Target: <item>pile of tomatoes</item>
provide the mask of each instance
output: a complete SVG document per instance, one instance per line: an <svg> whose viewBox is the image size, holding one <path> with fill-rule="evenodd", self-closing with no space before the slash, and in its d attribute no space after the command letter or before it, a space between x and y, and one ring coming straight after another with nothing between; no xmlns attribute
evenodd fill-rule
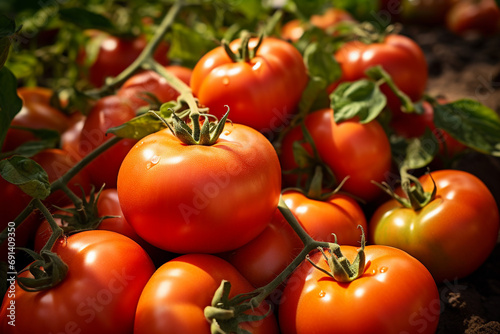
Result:
<svg viewBox="0 0 500 334"><path fill-rule="evenodd" d="M168 40L163 39L143 60L143 67L118 80L149 45L144 35L125 40L93 29L85 34L101 47L93 58L79 49L80 74L97 97L89 102L88 112L63 113L70 101L48 87L24 86L12 90L22 101L22 108L13 118L3 141L0 186L0 228L7 231L1 247L7 284L0 312L0 327L3 333L435 333L442 308L438 285L470 275L485 262L497 243L500 218L495 199L485 184L474 175L450 168L447 162L477 145L441 128L443 112L459 105L425 96L428 69L421 47L408 37L394 33L354 37L342 30L360 23L349 13L335 7L306 21L287 19L271 37L246 33L203 54L193 66L170 63ZM431 158L409 159L412 145L435 145ZM330 54L303 45L309 37L309 45L332 38L337 44ZM33 196L37 187L51 185L49 196ZM11 246L14 241L16 247L27 247L35 262ZM500 118L488 112L492 127L500 126ZM323 61L334 67L326 72L314 66ZM407 156L401 154L395 143L405 143ZM461 108L477 108L473 102L461 102Z"/></svg>

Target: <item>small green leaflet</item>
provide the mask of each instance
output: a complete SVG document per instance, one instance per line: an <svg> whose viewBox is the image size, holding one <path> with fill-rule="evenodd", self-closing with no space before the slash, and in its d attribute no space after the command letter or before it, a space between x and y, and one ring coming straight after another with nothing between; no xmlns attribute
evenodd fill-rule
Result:
<svg viewBox="0 0 500 334"><path fill-rule="evenodd" d="M50 194L50 183L46 171L36 162L28 158L20 156L13 156L13 157L6 159L0 161L0 175L7 181L18 186L22 190L31 197L43 200Z"/></svg>
<svg viewBox="0 0 500 334"><path fill-rule="evenodd" d="M334 120L338 123L355 117L359 117L359 122L363 124L374 120L384 108L386 104L386 97L380 90L379 86L373 81L363 79L358 81L352 82L341 83L330 96L331 102L331 107L334 111Z"/></svg>
<svg viewBox="0 0 500 334"><path fill-rule="evenodd" d="M7 131L12 120L15 116L21 109L22 105L22 101L17 94L17 80L13 73L6 67L0 68L0 87L2 87L0 90L0 147L2 147Z"/></svg>
<svg viewBox="0 0 500 334"><path fill-rule="evenodd" d="M500 117L491 109L474 100L468 99L462 99L454 102L442 105L438 104L434 105L434 122L437 128L441 128L460 142L469 147L480 152L496 156L500 156Z"/></svg>
<svg viewBox="0 0 500 334"><path fill-rule="evenodd" d="M391 139L391 147L393 154L393 156L400 168L403 167L407 167L410 169L419 169L428 166L439 152L439 144L437 139L428 127L425 132L421 137L417 138L406 139L398 136L397 140Z"/></svg>
<svg viewBox="0 0 500 334"><path fill-rule="evenodd" d="M327 85L329 85L335 81L339 79L342 73L339 63L334 59L333 53L327 52L323 48L319 47L318 43L310 43L306 48L304 52L304 61L311 77L320 77L324 79Z"/></svg>

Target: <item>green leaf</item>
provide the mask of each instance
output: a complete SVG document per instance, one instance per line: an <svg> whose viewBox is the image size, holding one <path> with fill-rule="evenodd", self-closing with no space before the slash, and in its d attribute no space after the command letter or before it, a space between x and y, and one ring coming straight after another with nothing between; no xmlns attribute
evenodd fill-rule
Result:
<svg viewBox="0 0 500 334"><path fill-rule="evenodd" d="M9 54L11 43L11 39L8 37L3 37L1 38L0 39L0 69L3 67L7 60Z"/></svg>
<svg viewBox="0 0 500 334"><path fill-rule="evenodd" d="M440 128L448 133L454 138L465 145L480 152L497 156L500 156L500 117L491 109L474 100L468 99L462 99L454 102L442 105L438 104L434 105L434 122L437 128Z"/></svg>
<svg viewBox="0 0 500 334"><path fill-rule="evenodd" d="M22 100L18 97L17 92L17 79L7 67L4 67L0 69L0 141L0 147L2 147L9 126L12 120L15 116L21 109L22 105Z"/></svg>
<svg viewBox="0 0 500 334"><path fill-rule="evenodd" d="M255 19L261 14L263 10L262 1L260 0L247 0L243 1L235 1L234 7L233 9L234 11L242 13L244 16L250 20L254 20Z"/></svg>
<svg viewBox="0 0 500 334"><path fill-rule="evenodd" d="M67 22L72 23L83 29L96 29L108 32L112 34L116 32L116 28L112 22L107 18L99 14L90 11L81 7L75 7L71 8L64 8L59 10L59 15L62 20Z"/></svg>
<svg viewBox="0 0 500 334"><path fill-rule="evenodd" d="M182 24L177 23L172 25L171 30L171 43L168 55L170 59L174 59L188 66L192 65L194 66L201 57L207 52L217 46L211 38L207 36L207 32L201 33L198 29L192 28Z"/></svg>
<svg viewBox="0 0 500 334"><path fill-rule="evenodd" d="M310 76L314 76L323 78L328 85L339 79L342 73L341 67L332 54L334 53L326 52L324 48L320 47L318 43L312 43L307 46L304 52L304 61L309 72Z"/></svg>
<svg viewBox="0 0 500 334"><path fill-rule="evenodd" d="M130 138L138 140L152 133L158 132L166 127L164 123L156 116L152 113L146 113L132 119L129 121L119 126L109 129L107 132L122 138ZM163 104L159 112L154 112L159 116L167 120L171 119L172 111L177 106L176 102L172 101Z"/></svg>
<svg viewBox="0 0 500 334"><path fill-rule="evenodd" d="M399 162L400 167L405 166L409 169L418 169L426 166L430 164L439 151L439 144L437 139L429 128L427 128L425 133L419 138L413 138L406 140L406 144L404 148L403 158L400 163Z"/></svg>
<svg viewBox="0 0 500 334"><path fill-rule="evenodd" d="M0 175L7 181L16 185L27 194L34 198L44 200L50 193L50 183L46 171L36 162L28 158L20 156L13 156L13 157L6 159L0 161Z"/></svg>
<svg viewBox="0 0 500 334"><path fill-rule="evenodd" d="M382 16L378 13L379 9L379 1L367 0L335 0L335 7L338 8L343 9L351 13L354 17L360 21L376 21L377 24L383 27L387 26L391 21L384 17L379 17Z"/></svg>
<svg viewBox="0 0 500 334"><path fill-rule="evenodd" d="M325 0L291 0L295 5L299 15L306 19L310 18L313 14L322 14L325 10L327 8L331 6L331 1Z"/></svg>
<svg viewBox="0 0 500 334"><path fill-rule="evenodd" d="M355 117L359 117L359 122L363 124L371 121L377 117L384 108L386 104L386 97L380 90L378 85L372 81L364 79L358 81L342 83L336 89L330 96L331 102L331 107L334 111L334 120L338 123Z"/></svg>

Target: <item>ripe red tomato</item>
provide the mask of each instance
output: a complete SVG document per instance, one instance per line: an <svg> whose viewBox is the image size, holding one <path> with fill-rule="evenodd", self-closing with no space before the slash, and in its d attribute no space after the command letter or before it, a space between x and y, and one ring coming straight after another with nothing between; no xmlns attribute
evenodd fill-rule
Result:
<svg viewBox="0 0 500 334"><path fill-rule="evenodd" d="M167 129L158 132L141 139L139 143L131 149L123 161L118 176L118 192L122 209L126 219L141 237L150 243L162 249L177 253L201 252L208 253L222 252L238 248L251 240L264 230L277 206L281 188L280 166L275 150L268 140L256 130L240 124L228 125L214 145L185 145Z"/></svg>
<svg viewBox="0 0 500 334"><path fill-rule="evenodd" d="M424 110L422 114L410 113L403 113L399 114L392 119L390 124L397 134L407 138L421 137L425 132L426 128L428 128L432 131L439 143L439 153L446 157L452 157L458 153L465 150L466 146L449 135L446 131L437 128L434 124L434 113L432 105L426 101L422 101L423 110Z"/></svg>
<svg viewBox="0 0 500 334"><path fill-rule="evenodd" d="M446 15L445 23L447 28L454 33L460 35L464 35L468 33L478 33L483 36L491 36L500 32L500 9L494 0L467 0L463 1L457 1L449 10Z"/></svg>
<svg viewBox="0 0 500 334"><path fill-rule="evenodd" d="M108 231L85 231L59 240L52 249L69 267L67 275L63 281L53 288L37 292L25 292L16 282L15 293L5 295L0 312L0 324L1 332L6 334L25 333L106 333L132 333L136 307L141 293L148 280L154 272L154 266L146 253L137 243L122 235ZM13 302L15 306L15 326L8 325L10 312L8 308ZM20 276L30 277L30 272L26 271Z"/></svg>
<svg viewBox="0 0 500 334"><path fill-rule="evenodd" d="M176 100L179 94L161 75L154 71L144 71L133 76L124 83L117 93L117 95L128 101L134 111L140 107L148 105L148 102L144 99L149 97L142 94L146 92L155 95L158 100L163 103L169 101ZM167 66L165 68L189 86L192 70L186 67L175 65Z"/></svg>
<svg viewBox="0 0 500 334"><path fill-rule="evenodd" d="M115 135L105 133L109 128L120 125L135 117L135 111L121 98L115 95L109 95L98 100L91 110L86 119L80 134L78 146L79 150L79 155L82 157L86 156L96 148L114 136ZM92 182L98 189L103 184L110 188L116 188L116 181L121 162L129 151L135 144L137 140L129 139L122 139L120 142L104 152L91 162L87 167Z"/></svg>
<svg viewBox="0 0 500 334"><path fill-rule="evenodd" d="M104 84L107 77L115 77L128 67L139 55L148 43L147 38L143 35L131 38L127 38L110 35L101 31L93 30L86 31L90 36L89 48L94 48L97 44L98 49L97 56L88 69L87 77L90 83L96 87L100 87ZM154 56L155 60L164 65L168 64L167 54L169 47L167 43L161 42L155 51ZM78 60L82 64L86 63L87 52L82 50Z"/></svg>
<svg viewBox="0 0 500 334"><path fill-rule="evenodd" d="M329 166L339 182L349 175L350 177L341 190L355 195L367 201L375 199L381 192L379 188L372 184L371 180L379 182L384 180L391 167L391 151L388 138L380 124L375 121L364 124L351 120L336 124L333 119L333 113L331 109L323 109L307 115L304 122L313 139L321 159ZM283 139L280 157L283 171L291 170L297 167L293 154L292 142L303 140L302 128L296 127L287 133ZM293 186L296 180L293 175L283 174L284 179L288 186ZM303 146L310 150L308 143Z"/></svg>
<svg viewBox="0 0 500 334"><path fill-rule="evenodd" d="M292 118L307 82L308 77L302 56L294 46L285 41L270 37L264 38L254 58L245 61L233 62L222 46L214 49L203 56L198 62L193 70L191 81L191 88L201 104L210 108L210 113L221 118L227 109L223 106L228 105L231 111L229 117L233 122L250 126L264 133L271 134L282 129ZM230 48L235 53L241 45L241 38L230 43ZM257 38L250 40L249 47L254 48L257 43Z"/></svg>
<svg viewBox="0 0 500 334"><path fill-rule="evenodd" d="M62 133L70 127L70 118L62 112L58 110L50 105L50 99L53 93L52 90L41 87L24 87L17 90L18 94L23 101L23 107L11 122L11 126L18 126L36 129L49 129ZM7 133L5 140L2 146L2 151L5 152L11 151L20 145L28 141L36 140L36 137L28 131L18 129L10 128Z"/></svg>
<svg viewBox="0 0 500 334"><path fill-rule="evenodd" d="M372 243L397 247L407 252L418 259L429 269L436 281L451 280L464 277L476 270L487 258L495 246L499 230L499 212L494 198L486 186L475 176L466 172L455 170L443 170L430 173L437 185L437 192L434 200L418 211L404 207L395 200L391 200L380 206L373 215L369 224L369 239ZM433 184L430 175L424 175L419 179L425 191L432 192Z"/></svg>
<svg viewBox="0 0 500 334"><path fill-rule="evenodd" d="M359 204L353 198L343 194L336 194L331 196L325 200L318 200L309 198L301 192L293 190L286 190L282 195L286 204L300 223L306 232L314 239L318 241L335 242L335 237L331 234L334 234L343 245L350 245L355 246L359 245L359 237L360 231L358 226L361 226L366 232L367 228L367 224L365 216Z"/></svg>
<svg viewBox="0 0 500 334"><path fill-rule="evenodd" d="M342 9L338 8L328 8L323 14L319 15L312 15L310 19L310 24L324 30L334 27L338 23L347 21L354 22L355 20L350 13ZM303 23L298 19L293 19L284 24L281 30L281 37L287 40L294 42L300 39L304 32L305 28L305 23Z"/></svg>
<svg viewBox="0 0 500 334"><path fill-rule="evenodd" d="M419 45L408 37L401 35L388 35L382 42L367 44L358 41L354 41L346 43L334 54L341 67L342 71L342 76L339 81L332 84L328 89L330 93L336 88L339 83L344 82L355 81L366 77L365 72L368 68L379 65L391 76L396 86L403 92L408 95L412 101L416 101L422 97L427 85L428 76L427 63L423 52ZM385 83L380 88L387 98L387 104L393 113L400 113L401 104L398 98L389 88Z"/></svg>
<svg viewBox="0 0 500 334"><path fill-rule="evenodd" d="M417 260L401 250L385 246L365 246L366 264L363 274L352 282L340 283L316 268L305 260L289 279L284 290L279 308L279 321L282 332L289 334L353 333L390 334L403 333L426 334L435 333L441 311L439 295L435 282L426 268ZM346 258L353 262L356 255L356 246L341 246L341 251ZM311 256L312 261L325 270L330 269L319 251Z"/></svg>
<svg viewBox="0 0 500 334"><path fill-rule="evenodd" d="M279 210L277 209L270 222L261 234L243 246L235 250L219 255L229 262L255 287L261 287L269 283L288 266L303 248L303 243L295 232L285 219Z"/></svg>
<svg viewBox="0 0 500 334"><path fill-rule="evenodd" d="M181 256L166 263L157 270L144 288L138 303L134 329L134 334L179 333L191 333L210 334L210 324L204 316L204 308L210 305L215 292L223 280L228 280L231 284L229 299L240 293L252 292L254 288L238 271L227 262L215 256L206 254L191 254ZM255 334L269 334L278 333L277 321L272 313L262 320L254 322L244 322L240 327ZM256 315L263 315L269 310L269 306L262 304L252 312Z"/></svg>

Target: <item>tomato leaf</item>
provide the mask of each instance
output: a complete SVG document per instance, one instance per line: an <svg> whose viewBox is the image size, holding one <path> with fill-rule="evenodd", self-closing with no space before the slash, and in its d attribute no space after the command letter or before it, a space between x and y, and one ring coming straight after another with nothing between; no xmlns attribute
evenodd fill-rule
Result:
<svg viewBox="0 0 500 334"><path fill-rule="evenodd" d="M7 181L18 186L24 192L34 198L44 200L50 193L50 183L46 171L37 163L35 161L25 157L19 156L13 156L13 157L6 159L0 161L0 175Z"/></svg>
<svg viewBox="0 0 500 334"><path fill-rule="evenodd" d="M359 122L364 124L369 122L376 118L384 108L386 104L386 98L377 84L369 80L363 79L358 81L341 83L330 96L331 102L330 106L334 111L334 120L338 123L355 117L359 117Z"/></svg>
<svg viewBox="0 0 500 334"><path fill-rule="evenodd" d="M410 169L418 169L429 165L438 153L439 151L439 144L436 137L428 127L424 134L419 138L413 138L404 140L400 143L399 148L391 145L393 149L393 153L400 167L404 166Z"/></svg>
<svg viewBox="0 0 500 334"><path fill-rule="evenodd" d="M158 116L166 120L170 119L173 113L173 109L177 107L177 104L174 100L163 104L159 112L155 112L157 115L149 112L138 116L119 126L108 129L107 133L111 133L122 138L130 138L138 140L152 133L158 132L166 127L162 120Z"/></svg>
<svg viewBox="0 0 500 334"><path fill-rule="evenodd" d="M293 0L292 2L294 3L299 14L301 16L306 19L315 14L322 14L327 7L331 6L331 2L326 0L318 0L314 1L306 0Z"/></svg>
<svg viewBox="0 0 500 334"><path fill-rule="evenodd" d="M22 101L17 94L17 79L7 67L0 68L0 86L2 87L0 90L0 147L2 147L9 126L12 120L15 116L21 109L22 105Z"/></svg>
<svg viewBox="0 0 500 334"><path fill-rule="evenodd" d="M361 21L368 21L373 22L375 18L377 24L383 27L387 26L391 22L390 18L380 17L381 15L378 13L379 9L379 2L371 0L335 0L335 7L338 8L343 9L349 12L356 18Z"/></svg>
<svg viewBox="0 0 500 334"><path fill-rule="evenodd" d="M500 156L500 117L491 109L474 100L468 99L462 99L451 103L441 105L439 104L434 105L434 122L437 127L442 129L448 133L454 138L465 145L480 152L497 156Z"/></svg>
<svg viewBox="0 0 500 334"><path fill-rule="evenodd" d="M304 52L304 61L308 70L309 74L312 76L320 77L325 80L327 86L328 85L339 79L342 73L341 67L331 52L327 52L324 48L320 47L318 43L310 43L306 48Z"/></svg>
<svg viewBox="0 0 500 334"><path fill-rule="evenodd" d="M262 1L258 0L247 0L245 1L237 1L234 5L233 11L241 13L247 18L250 20L254 20L255 19L261 14L263 10Z"/></svg>
<svg viewBox="0 0 500 334"><path fill-rule="evenodd" d="M96 29L108 32L112 34L116 32L116 28L112 22L106 17L96 13L90 11L81 7L75 7L71 8L64 8L59 10L59 15L62 20L67 22L72 23L83 29Z"/></svg>
<svg viewBox="0 0 500 334"><path fill-rule="evenodd" d="M211 40L208 32L206 30L203 35L198 30L182 24L177 23L172 25L171 30L171 44L169 49L168 58L179 61L187 66L195 65L198 60L207 52L217 45Z"/></svg>

